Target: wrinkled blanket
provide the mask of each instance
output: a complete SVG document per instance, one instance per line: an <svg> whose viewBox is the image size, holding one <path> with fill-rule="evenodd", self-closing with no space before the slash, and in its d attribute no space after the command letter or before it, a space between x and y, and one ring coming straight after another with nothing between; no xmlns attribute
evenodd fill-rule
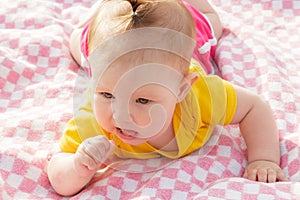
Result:
<svg viewBox="0 0 300 200"><path fill-rule="evenodd" d="M281 166L290 181L270 184L254 182L241 178L247 163L246 154L246 147L237 126L230 126L217 130L204 148L185 157L168 163L154 170L135 172L125 169L135 167L145 168L153 166L153 162L130 162L123 164L123 171L113 167L108 169L105 175L96 175L88 186L70 199L300 199L300 177L299 170L300 146L300 2L296 0L210 0L219 13L225 28L217 49L216 62L224 79L247 88L260 94L272 107L279 131L281 150ZM73 115L87 80L86 72L75 63L69 53L69 37L74 27L88 12L88 7L94 2L86 0L2 0L0 10L0 199L61 199L50 186L46 172L46 166L49 155L57 148L57 143L67 122Z"/></svg>

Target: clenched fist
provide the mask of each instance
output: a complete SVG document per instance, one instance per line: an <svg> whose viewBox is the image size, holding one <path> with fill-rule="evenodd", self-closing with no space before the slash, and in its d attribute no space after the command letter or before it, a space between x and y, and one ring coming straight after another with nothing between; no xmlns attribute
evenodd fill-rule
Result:
<svg viewBox="0 0 300 200"><path fill-rule="evenodd" d="M113 141L109 141L106 137L102 136L96 136L87 139L82 142L78 148L75 154L74 161L74 169L82 176L89 176L94 173L96 173L97 170L103 163L107 158L114 148L114 144Z"/></svg>

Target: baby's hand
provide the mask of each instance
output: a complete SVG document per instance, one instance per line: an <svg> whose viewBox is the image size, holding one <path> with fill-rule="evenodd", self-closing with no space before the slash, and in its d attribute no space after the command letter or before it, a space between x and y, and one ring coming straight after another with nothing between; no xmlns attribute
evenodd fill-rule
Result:
<svg viewBox="0 0 300 200"><path fill-rule="evenodd" d="M288 180L285 175L282 171L280 167L275 163L269 161L259 160L258 161L254 161L252 162L246 167L245 172L243 177L254 181L265 182L272 183L278 181L286 181Z"/></svg>
<svg viewBox="0 0 300 200"><path fill-rule="evenodd" d="M75 169L80 175L85 176L89 176L92 174L96 173L97 170L100 166L107 158L114 148L113 142L108 140L108 139L103 136L97 136L86 139L82 142L78 148L75 154L74 161L74 167Z"/></svg>

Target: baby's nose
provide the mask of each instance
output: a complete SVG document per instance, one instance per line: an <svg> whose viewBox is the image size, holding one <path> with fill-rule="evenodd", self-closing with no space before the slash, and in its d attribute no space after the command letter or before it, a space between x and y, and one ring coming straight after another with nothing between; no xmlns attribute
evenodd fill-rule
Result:
<svg viewBox="0 0 300 200"><path fill-rule="evenodd" d="M131 119L128 107L124 106L113 106L113 119L118 123L116 124L120 124L117 122L120 122L122 124L121 122L131 122Z"/></svg>

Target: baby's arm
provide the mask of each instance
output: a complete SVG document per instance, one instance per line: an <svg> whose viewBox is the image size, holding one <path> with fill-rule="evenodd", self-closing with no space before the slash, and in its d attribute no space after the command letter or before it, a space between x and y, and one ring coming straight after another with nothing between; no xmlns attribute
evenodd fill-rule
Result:
<svg viewBox="0 0 300 200"><path fill-rule="evenodd" d="M90 181L109 154L113 150L114 146L103 136L98 136L86 139L78 148L75 154L69 153L58 153L53 156L49 162L47 170L48 176L52 186L56 192L64 196L74 195L78 192Z"/></svg>
<svg viewBox="0 0 300 200"><path fill-rule="evenodd" d="M272 112L268 105L257 95L240 87L235 86L237 94L237 110L232 123L239 123L239 125L247 146L248 156L248 164L243 177L256 181L267 182L283 181L287 180L280 167L280 150L278 132L275 121L273 118Z"/></svg>
<svg viewBox="0 0 300 200"><path fill-rule="evenodd" d="M218 40L222 34L223 27L219 17L215 10L214 9L209 3L207 0L184 0L195 8L202 13L206 15L210 22L214 30L214 31L215 36Z"/></svg>

